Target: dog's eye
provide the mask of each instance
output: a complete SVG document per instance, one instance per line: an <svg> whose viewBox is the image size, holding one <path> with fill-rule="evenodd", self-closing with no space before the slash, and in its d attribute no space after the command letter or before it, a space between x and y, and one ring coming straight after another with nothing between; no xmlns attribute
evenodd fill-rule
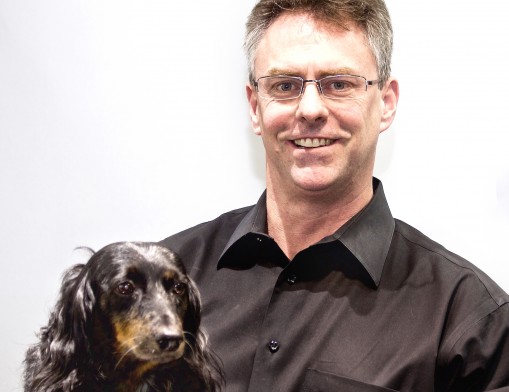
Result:
<svg viewBox="0 0 509 392"><path fill-rule="evenodd" d="M135 289L134 285L130 282L128 281L120 283L117 287L117 290L121 295L128 296L132 295L134 293Z"/></svg>
<svg viewBox="0 0 509 392"><path fill-rule="evenodd" d="M186 287L184 283L180 282L175 282L172 288L173 293L180 296L181 295L185 292Z"/></svg>

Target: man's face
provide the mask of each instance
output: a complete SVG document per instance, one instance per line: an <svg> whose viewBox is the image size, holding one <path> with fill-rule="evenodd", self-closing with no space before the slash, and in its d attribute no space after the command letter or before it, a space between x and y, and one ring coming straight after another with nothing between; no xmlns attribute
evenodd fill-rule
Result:
<svg viewBox="0 0 509 392"><path fill-rule="evenodd" d="M261 96L248 83L247 90L254 131L262 137L266 152L267 176L268 185L278 190L309 193L328 191L356 193L361 188L371 187L371 182L376 146L379 133L388 128L394 116L398 94L396 81L390 79L381 91L376 84L350 99L334 100L321 96L315 83L307 83L303 95L299 98L283 101L277 101ZM364 76L368 80L377 79L376 61L367 43L362 30L352 25L349 30L335 29L324 23L315 21L304 14L285 13L270 26L258 47L255 59L254 78L276 74L299 76L305 79L317 79L336 74L348 74ZM302 139L318 139L320 147L303 147L298 145Z"/></svg>

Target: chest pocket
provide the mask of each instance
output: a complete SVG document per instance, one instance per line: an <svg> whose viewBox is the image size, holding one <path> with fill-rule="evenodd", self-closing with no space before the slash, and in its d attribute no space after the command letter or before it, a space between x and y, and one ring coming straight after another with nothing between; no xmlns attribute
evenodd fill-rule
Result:
<svg viewBox="0 0 509 392"><path fill-rule="evenodd" d="M299 391L302 392L397 392L395 390L383 387L368 384L336 375L331 373L324 372L314 369L308 369L306 372L303 384Z"/></svg>

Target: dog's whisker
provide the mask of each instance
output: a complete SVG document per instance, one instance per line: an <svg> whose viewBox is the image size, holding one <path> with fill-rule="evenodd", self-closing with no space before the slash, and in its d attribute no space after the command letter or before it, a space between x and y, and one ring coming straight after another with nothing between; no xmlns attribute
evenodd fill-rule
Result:
<svg viewBox="0 0 509 392"><path fill-rule="evenodd" d="M184 331L183 334L184 334L184 338L186 338L186 335L188 335L194 339L196 341L198 341L198 336L197 336L194 334L190 332L186 331Z"/></svg>
<svg viewBox="0 0 509 392"><path fill-rule="evenodd" d="M117 362L115 366L114 365L114 370L117 370L118 367L122 361L127 355L138 347L139 347L139 344L128 349L120 358Z"/></svg>
<svg viewBox="0 0 509 392"><path fill-rule="evenodd" d="M193 334L189 332L184 331L184 342L187 347L191 350L193 356L196 356L195 348L193 346L188 340L187 338L186 340L186 335L190 335L195 340L197 340L197 337Z"/></svg>

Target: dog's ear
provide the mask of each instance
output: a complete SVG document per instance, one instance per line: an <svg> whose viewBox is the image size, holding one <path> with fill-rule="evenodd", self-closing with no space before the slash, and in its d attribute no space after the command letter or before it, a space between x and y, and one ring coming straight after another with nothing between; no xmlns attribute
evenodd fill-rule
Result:
<svg viewBox="0 0 509 392"><path fill-rule="evenodd" d="M201 300L199 291L196 285L193 280L189 278L188 281L188 295L189 301L188 308L185 315L184 322L184 330L194 335L197 333L200 326L201 320Z"/></svg>
<svg viewBox="0 0 509 392"><path fill-rule="evenodd" d="M219 391L224 383L224 374L222 370L221 361L208 347L208 337L201 325L201 300L199 291L195 283L189 277L188 286L189 305L184 320L184 330L190 334L186 334L187 341L191 349L187 353L184 360L190 365L190 369L195 373L193 378L196 382L201 383L198 390L209 391ZM179 380L175 380L175 390L186 390L185 377L180 381L184 382L184 386L179 389L178 384Z"/></svg>
<svg viewBox="0 0 509 392"><path fill-rule="evenodd" d="M68 329L71 334L70 339L77 344L77 349L88 349L88 327L95 304L96 300L93 290L90 277L90 273L87 266L77 265L64 276L62 292L60 300L63 302L63 307L68 313L70 319L66 321L70 324Z"/></svg>
<svg viewBox="0 0 509 392"><path fill-rule="evenodd" d="M95 300L89 278L89 274L86 265L80 264L68 269L64 275L58 301L50 315L48 325L42 328L40 334L40 342L28 350L25 362L26 367L25 374L25 390L59 390L54 388L58 385L67 390L80 381L77 370L88 357L87 324L94 306Z"/></svg>

